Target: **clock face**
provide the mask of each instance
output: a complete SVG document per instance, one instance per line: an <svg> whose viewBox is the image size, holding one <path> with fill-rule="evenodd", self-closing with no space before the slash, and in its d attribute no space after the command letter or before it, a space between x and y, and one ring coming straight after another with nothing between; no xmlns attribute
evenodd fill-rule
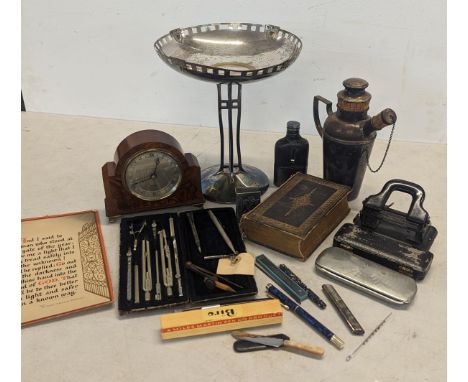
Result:
<svg viewBox="0 0 468 382"><path fill-rule="evenodd" d="M154 201L162 199L169 196L175 192L181 181L182 177L182 173L178 163L169 153L157 149L153 149L138 153L129 160L124 173L124 180L130 192L138 198L149 201Z"/></svg>

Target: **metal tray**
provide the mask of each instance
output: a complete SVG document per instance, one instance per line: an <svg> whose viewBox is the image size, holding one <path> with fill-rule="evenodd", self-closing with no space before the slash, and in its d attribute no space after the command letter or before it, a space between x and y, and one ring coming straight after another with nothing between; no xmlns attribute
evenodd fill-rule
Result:
<svg viewBox="0 0 468 382"><path fill-rule="evenodd" d="M315 264L318 271L368 294L388 302L401 305L410 303L413 299L417 291L417 287L416 283L413 279L374 262L358 256L344 249L335 247L331 247L324 250L317 258Z"/></svg>
<svg viewBox="0 0 468 382"><path fill-rule="evenodd" d="M154 45L156 52L168 65L177 70L202 80L221 82L225 81L246 82L265 78L281 72L294 62L302 49L302 42L297 36L276 26L246 23L215 23L175 29L157 40Z"/></svg>

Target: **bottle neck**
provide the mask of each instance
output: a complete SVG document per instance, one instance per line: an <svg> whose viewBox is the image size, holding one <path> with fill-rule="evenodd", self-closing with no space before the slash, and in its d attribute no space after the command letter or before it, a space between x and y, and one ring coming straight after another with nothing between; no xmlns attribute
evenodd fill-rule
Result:
<svg viewBox="0 0 468 382"><path fill-rule="evenodd" d="M289 138L295 138L300 137L299 130L300 129L295 127L293 128L289 127L287 128L286 137Z"/></svg>

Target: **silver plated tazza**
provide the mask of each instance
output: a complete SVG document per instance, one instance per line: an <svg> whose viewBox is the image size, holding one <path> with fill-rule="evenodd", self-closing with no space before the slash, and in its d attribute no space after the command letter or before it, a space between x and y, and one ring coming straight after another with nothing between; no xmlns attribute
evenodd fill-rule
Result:
<svg viewBox="0 0 468 382"><path fill-rule="evenodd" d="M175 29L157 40L154 45L156 52L168 65L175 69L199 79L218 82L244 82L258 80L281 72L294 62L302 49L302 42L297 36L276 26L246 23L215 23Z"/></svg>
<svg viewBox="0 0 468 382"><path fill-rule="evenodd" d="M156 41L154 47L161 59L174 69L183 73L201 80L218 82L218 113L221 141L221 153L220 164L203 170L202 175L202 189L207 199L217 202L226 203L235 203L235 188L253 187L265 192L269 185L268 177L259 169L242 163L240 146L241 88L243 83L270 77L283 71L295 61L302 48L302 42L297 36L276 26L246 23L215 23L175 29ZM225 164L223 111L227 111L228 123L228 163ZM234 160L233 111L237 111L236 122L236 143L237 161ZM221 92L224 84L227 88L227 97Z"/></svg>

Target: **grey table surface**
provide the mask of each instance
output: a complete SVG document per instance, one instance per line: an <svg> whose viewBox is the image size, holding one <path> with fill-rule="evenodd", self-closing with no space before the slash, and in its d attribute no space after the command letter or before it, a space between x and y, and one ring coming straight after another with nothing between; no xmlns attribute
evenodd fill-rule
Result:
<svg viewBox="0 0 468 382"><path fill-rule="evenodd" d="M325 358L319 360L281 350L239 354L232 351L233 338L227 333L223 333L163 342L159 334L159 318L157 312L120 318L116 305L22 329L22 381L100 381L283 381L288 379L322 381L446 381L446 288L447 278L446 229L446 145L394 141L382 171L376 174L367 173L358 199L350 203L351 212L343 222L349 222L361 208L363 198L379 191L386 181L393 178L405 179L421 184L426 192L425 206L439 232L432 249L434 260L427 277L419 283L416 298L408 308L395 308L365 296L336 283L336 288L369 334L389 312L393 314L382 328L350 362L344 360L363 339L350 333L331 306L321 311L307 300L302 306L330 328L345 341L345 349L338 351L291 313L285 311L283 325L254 329L263 334L284 332L293 339L322 346L326 350ZM195 126L180 126L87 117L76 117L37 113L22 113L22 218L93 209L99 210L114 290L118 289L118 262L119 224L109 223L105 217L101 165L111 160L120 141L132 132L150 128L163 130L175 136L185 151L196 155L202 168L218 163L219 135L218 129ZM272 180L274 143L282 134L253 132L247 128L242 133L243 161L263 169ZM305 263L247 241L247 250L254 255L265 253L276 263L285 263L322 297L321 284L330 281L315 273L314 263L318 253L332 244L333 232ZM322 174L320 137L306 134L312 130L311 125L303 127L310 144L309 173L318 176ZM377 141L371 160L377 164L385 149L386 141ZM256 271L259 297L264 297L265 286L269 281L263 273ZM406 201L397 197L395 201L404 205ZM271 186L266 195L276 189ZM401 122L397 128L406 128Z"/></svg>

